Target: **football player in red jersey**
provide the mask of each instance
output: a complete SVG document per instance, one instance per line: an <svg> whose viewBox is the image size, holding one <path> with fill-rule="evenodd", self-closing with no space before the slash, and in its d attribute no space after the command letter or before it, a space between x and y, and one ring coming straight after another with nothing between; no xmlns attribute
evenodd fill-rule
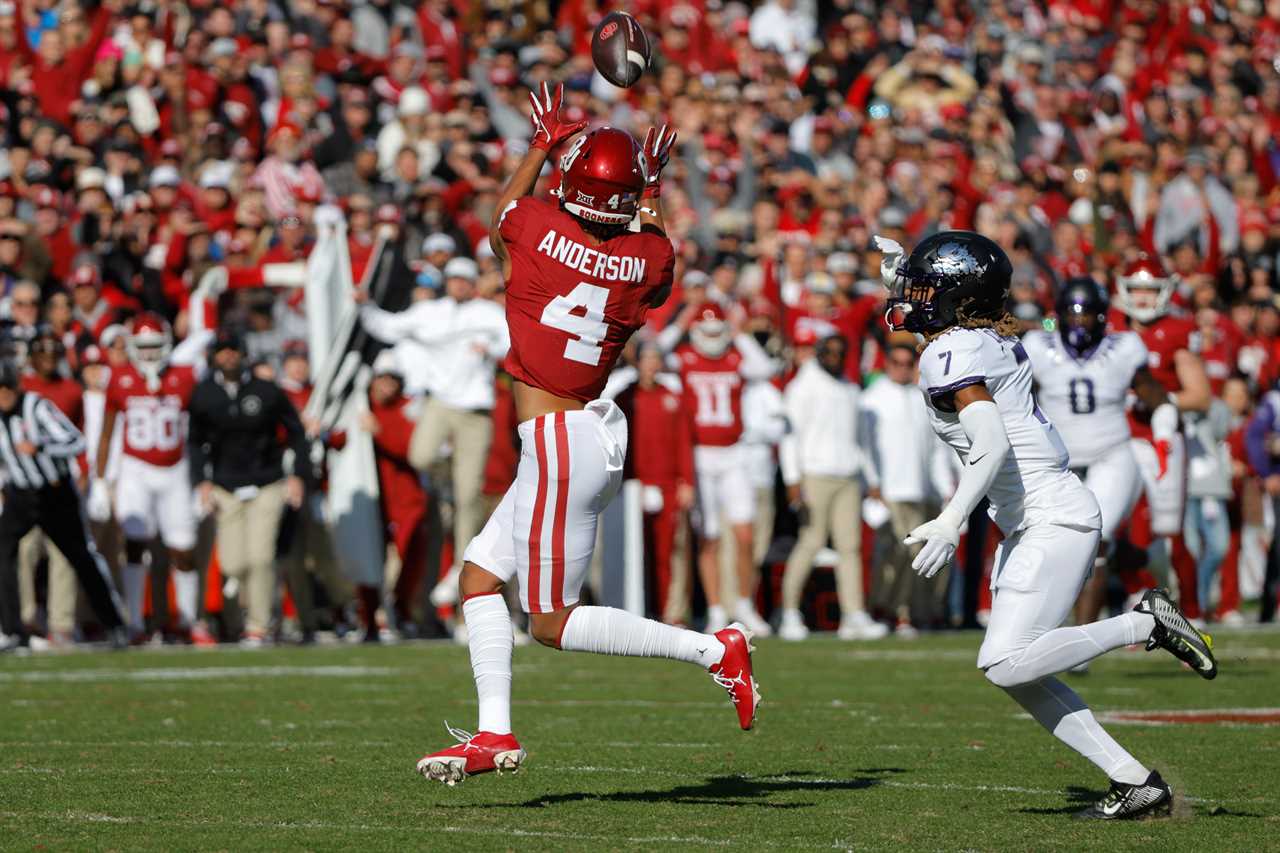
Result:
<svg viewBox="0 0 1280 853"><path fill-rule="evenodd" d="M1134 453L1138 461L1150 513L1152 539L1168 537L1171 548L1169 558L1178 577L1182 608L1189 618L1199 618L1195 564L1183 541L1187 471L1185 446L1179 418L1182 412L1206 412L1211 402L1211 387L1199 351L1199 335L1193 318L1169 314L1170 301L1177 283L1156 258L1144 255L1129 264L1117 278L1117 304L1123 316L1118 324L1138 333L1148 350L1149 372L1168 392L1168 402L1153 409L1136 405L1130 413Z"/></svg>
<svg viewBox="0 0 1280 853"><path fill-rule="evenodd" d="M106 394L106 404L88 504L92 520L105 521L110 515L110 498L105 478L113 431L119 418L124 420L123 456L115 492L115 511L125 538L126 561L123 576L131 630L136 640L144 634L142 610L148 569L148 546L158 533L169 553L181 626L190 631L193 643L212 644L215 640L198 620L199 582L193 559L197 521L186 450L187 409L198 378L192 366L173 363L173 339L167 322L155 314L145 313L132 320L127 337L128 366L113 372Z"/></svg>
<svg viewBox="0 0 1280 853"><path fill-rule="evenodd" d="M734 625L713 636L670 626L613 608L577 605L594 546L598 516L620 487L627 442L626 420L614 402L597 399L624 344L644 322L647 310L665 301L671 289L675 257L659 211L660 175L676 136L665 128L649 130L643 148L626 132L605 126L580 137L562 157L558 204L529 196L551 150L583 129L585 122L570 122L561 115L562 87L552 93L545 84L532 97L533 140L498 201L489 239L506 279L506 315L512 338L507 368L512 375L522 449L516 479L484 528L466 549L460 587L479 704L479 728L474 735L450 728L460 744L421 758L416 768L424 777L453 784L476 772L517 769L526 755L510 729L513 626L502 592L505 583L518 579L521 603L530 615L530 633L542 644L566 650L676 659L704 666L731 697L742 729L751 728L759 698L751 667L748 630Z"/></svg>
<svg viewBox="0 0 1280 853"><path fill-rule="evenodd" d="M753 523L755 516L755 496L739 441L743 433L742 394L748 381L769 379L776 370L773 362L752 336L741 333L730 324L722 307L710 301L701 306L689 329L689 342L677 348L686 407L692 413L700 543L698 558L699 573L708 605L706 630L714 632L728 623L720 592L720 527L722 515L728 522L734 537L739 597L734 611L736 618L757 634L768 635L772 631L753 605L756 580L753 562Z"/></svg>

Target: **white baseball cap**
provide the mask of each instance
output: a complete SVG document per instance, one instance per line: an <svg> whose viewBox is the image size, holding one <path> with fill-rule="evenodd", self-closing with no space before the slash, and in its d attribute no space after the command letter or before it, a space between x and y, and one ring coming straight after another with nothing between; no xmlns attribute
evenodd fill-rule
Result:
<svg viewBox="0 0 1280 853"><path fill-rule="evenodd" d="M373 375L378 376L389 374L399 376L402 374L394 351L390 349L385 349L376 356L372 365Z"/></svg>
<svg viewBox="0 0 1280 853"><path fill-rule="evenodd" d="M170 165L162 165L156 167L151 173L149 179L149 186L154 188L161 186L175 187L179 186L181 182L181 178L177 169Z"/></svg>
<svg viewBox="0 0 1280 853"><path fill-rule="evenodd" d="M429 110L429 96L425 90L417 86L410 86L402 91L398 103L398 114L402 117L426 115Z"/></svg>
<svg viewBox="0 0 1280 853"><path fill-rule="evenodd" d="M447 234L438 232L430 235L425 238L422 245L422 253L425 255L440 252L455 253L457 248L456 242L452 237Z"/></svg>
<svg viewBox="0 0 1280 853"><path fill-rule="evenodd" d="M476 281L479 273L478 266L473 259L462 257L456 257L449 260L444 267L443 274L446 279L456 277Z"/></svg>

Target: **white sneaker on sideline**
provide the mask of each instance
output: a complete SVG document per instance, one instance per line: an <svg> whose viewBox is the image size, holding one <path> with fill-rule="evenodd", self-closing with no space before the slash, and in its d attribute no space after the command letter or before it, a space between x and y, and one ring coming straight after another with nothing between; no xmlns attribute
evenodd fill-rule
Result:
<svg viewBox="0 0 1280 853"><path fill-rule="evenodd" d="M894 629L894 634L898 639L909 640L914 640L918 638L920 633L909 621L903 620L898 622Z"/></svg>
<svg viewBox="0 0 1280 853"><path fill-rule="evenodd" d="M465 623L459 622L454 625L452 632L452 638L455 643L463 646L468 645L469 639L469 632Z"/></svg>
<svg viewBox="0 0 1280 853"><path fill-rule="evenodd" d="M1237 627L1247 624L1247 619L1237 610L1230 610L1220 615L1218 620L1220 624L1224 626Z"/></svg>
<svg viewBox="0 0 1280 853"><path fill-rule="evenodd" d="M778 636L782 639L788 641L802 641L807 639L810 633L804 621L801 611L794 609L784 609L782 613L778 631Z"/></svg>
<svg viewBox="0 0 1280 853"><path fill-rule="evenodd" d="M872 620L865 610L861 610L845 615L842 619L837 634L838 638L842 640L877 640L886 637L889 632L888 626Z"/></svg>
<svg viewBox="0 0 1280 853"><path fill-rule="evenodd" d="M722 606L717 605L707 607L706 622L704 629L704 633L713 634L724 629L728 626L728 619Z"/></svg>
<svg viewBox="0 0 1280 853"><path fill-rule="evenodd" d="M751 602L745 599L739 599L736 608L736 620L742 623L757 637L771 637L773 633L771 625L761 617Z"/></svg>
<svg viewBox="0 0 1280 853"><path fill-rule="evenodd" d="M454 566L433 588L429 595L430 603L436 608L457 604L460 598L459 589L460 574L461 570L459 566Z"/></svg>

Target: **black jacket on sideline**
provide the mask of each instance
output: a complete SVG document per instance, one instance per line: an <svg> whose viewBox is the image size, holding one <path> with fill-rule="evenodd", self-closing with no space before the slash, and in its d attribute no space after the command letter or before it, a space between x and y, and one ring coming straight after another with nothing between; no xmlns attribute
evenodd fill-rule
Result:
<svg viewBox="0 0 1280 853"><path fill-rule="evenodd" d="M213 371L196 386L190 405L189 440L192 479L195 484L208 480L229 492L247 486L266 486L284 477L283 457L286 446L293 449L295 462L308 458L305 437L298 413L281 388L274 383L255 378L246 370L238 383L229 384L219 371ZM282 444L281 429L286 436Z"/></svg>

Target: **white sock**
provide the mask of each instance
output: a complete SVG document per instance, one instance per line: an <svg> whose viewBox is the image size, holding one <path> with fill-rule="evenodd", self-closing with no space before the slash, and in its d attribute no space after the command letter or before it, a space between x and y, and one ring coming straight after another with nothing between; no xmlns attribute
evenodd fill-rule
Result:
<svg viewBox="0 0 1280 853"><path fill-rule="evenodd" d="M726 614L724 608L720 605L709 605L706 614L706 621L708 625L722 625L727 624Z"/></svg>
<svg viewBox="0 0 1280 853"><path fill-rule="evenodd" d="M189 628L196 624L198 613L199 575L195 570L189 571L174 570L173 574L176 601L183 626Z"/></svg>
<svg viewBox="0 0 1280 853"><path fill-rule="evenodd" d="M1150 771L1125 750L1103 729L1080 697L1057 678L1047 678L1034 683L1004 688L1006 692L1057 738L1099 767L1110 779L1127 784L1140 784L1147 779Z"/></svg>
<svg viewBox="0 0 1280 853"><path fill-rule="evenodd" d="M144 629L143 612L143 607L145 592L145 586L148 579L146 564L126 563L123 570L122 576L125 593L129 619L129 627L131 631L140 631Z"/></svg>
<svg viewBox="0 0 1280 853"><path fill-rule="evenodd" d="M1131 611L1112 618L1079 626L1057 628L1038 637L1016 657L1001 662L987 671L1000 687L1028 683L1062 672L1091 660L1114 649L1146 641L1154 628L1154 618L1148 614Z"/></svg>
<svg viewBox="0 0 1280 853"><path fill-rule="evenodd" d="M644 618L619 609L594 606L578 606L570 614L563 629L560 645L562 649L603 654L674 659L696 664L708 668L720 662L725 648L716 637Z"/></svg>
<svg viewBox="0 0 1280 853"><path fill-rule="evenodd" d="M468 636L468 643L479 706L478 731L506 734L511 734L510 705L512 675L513 627L506 601L500 593L470 597L462 605Z"/></svg>

